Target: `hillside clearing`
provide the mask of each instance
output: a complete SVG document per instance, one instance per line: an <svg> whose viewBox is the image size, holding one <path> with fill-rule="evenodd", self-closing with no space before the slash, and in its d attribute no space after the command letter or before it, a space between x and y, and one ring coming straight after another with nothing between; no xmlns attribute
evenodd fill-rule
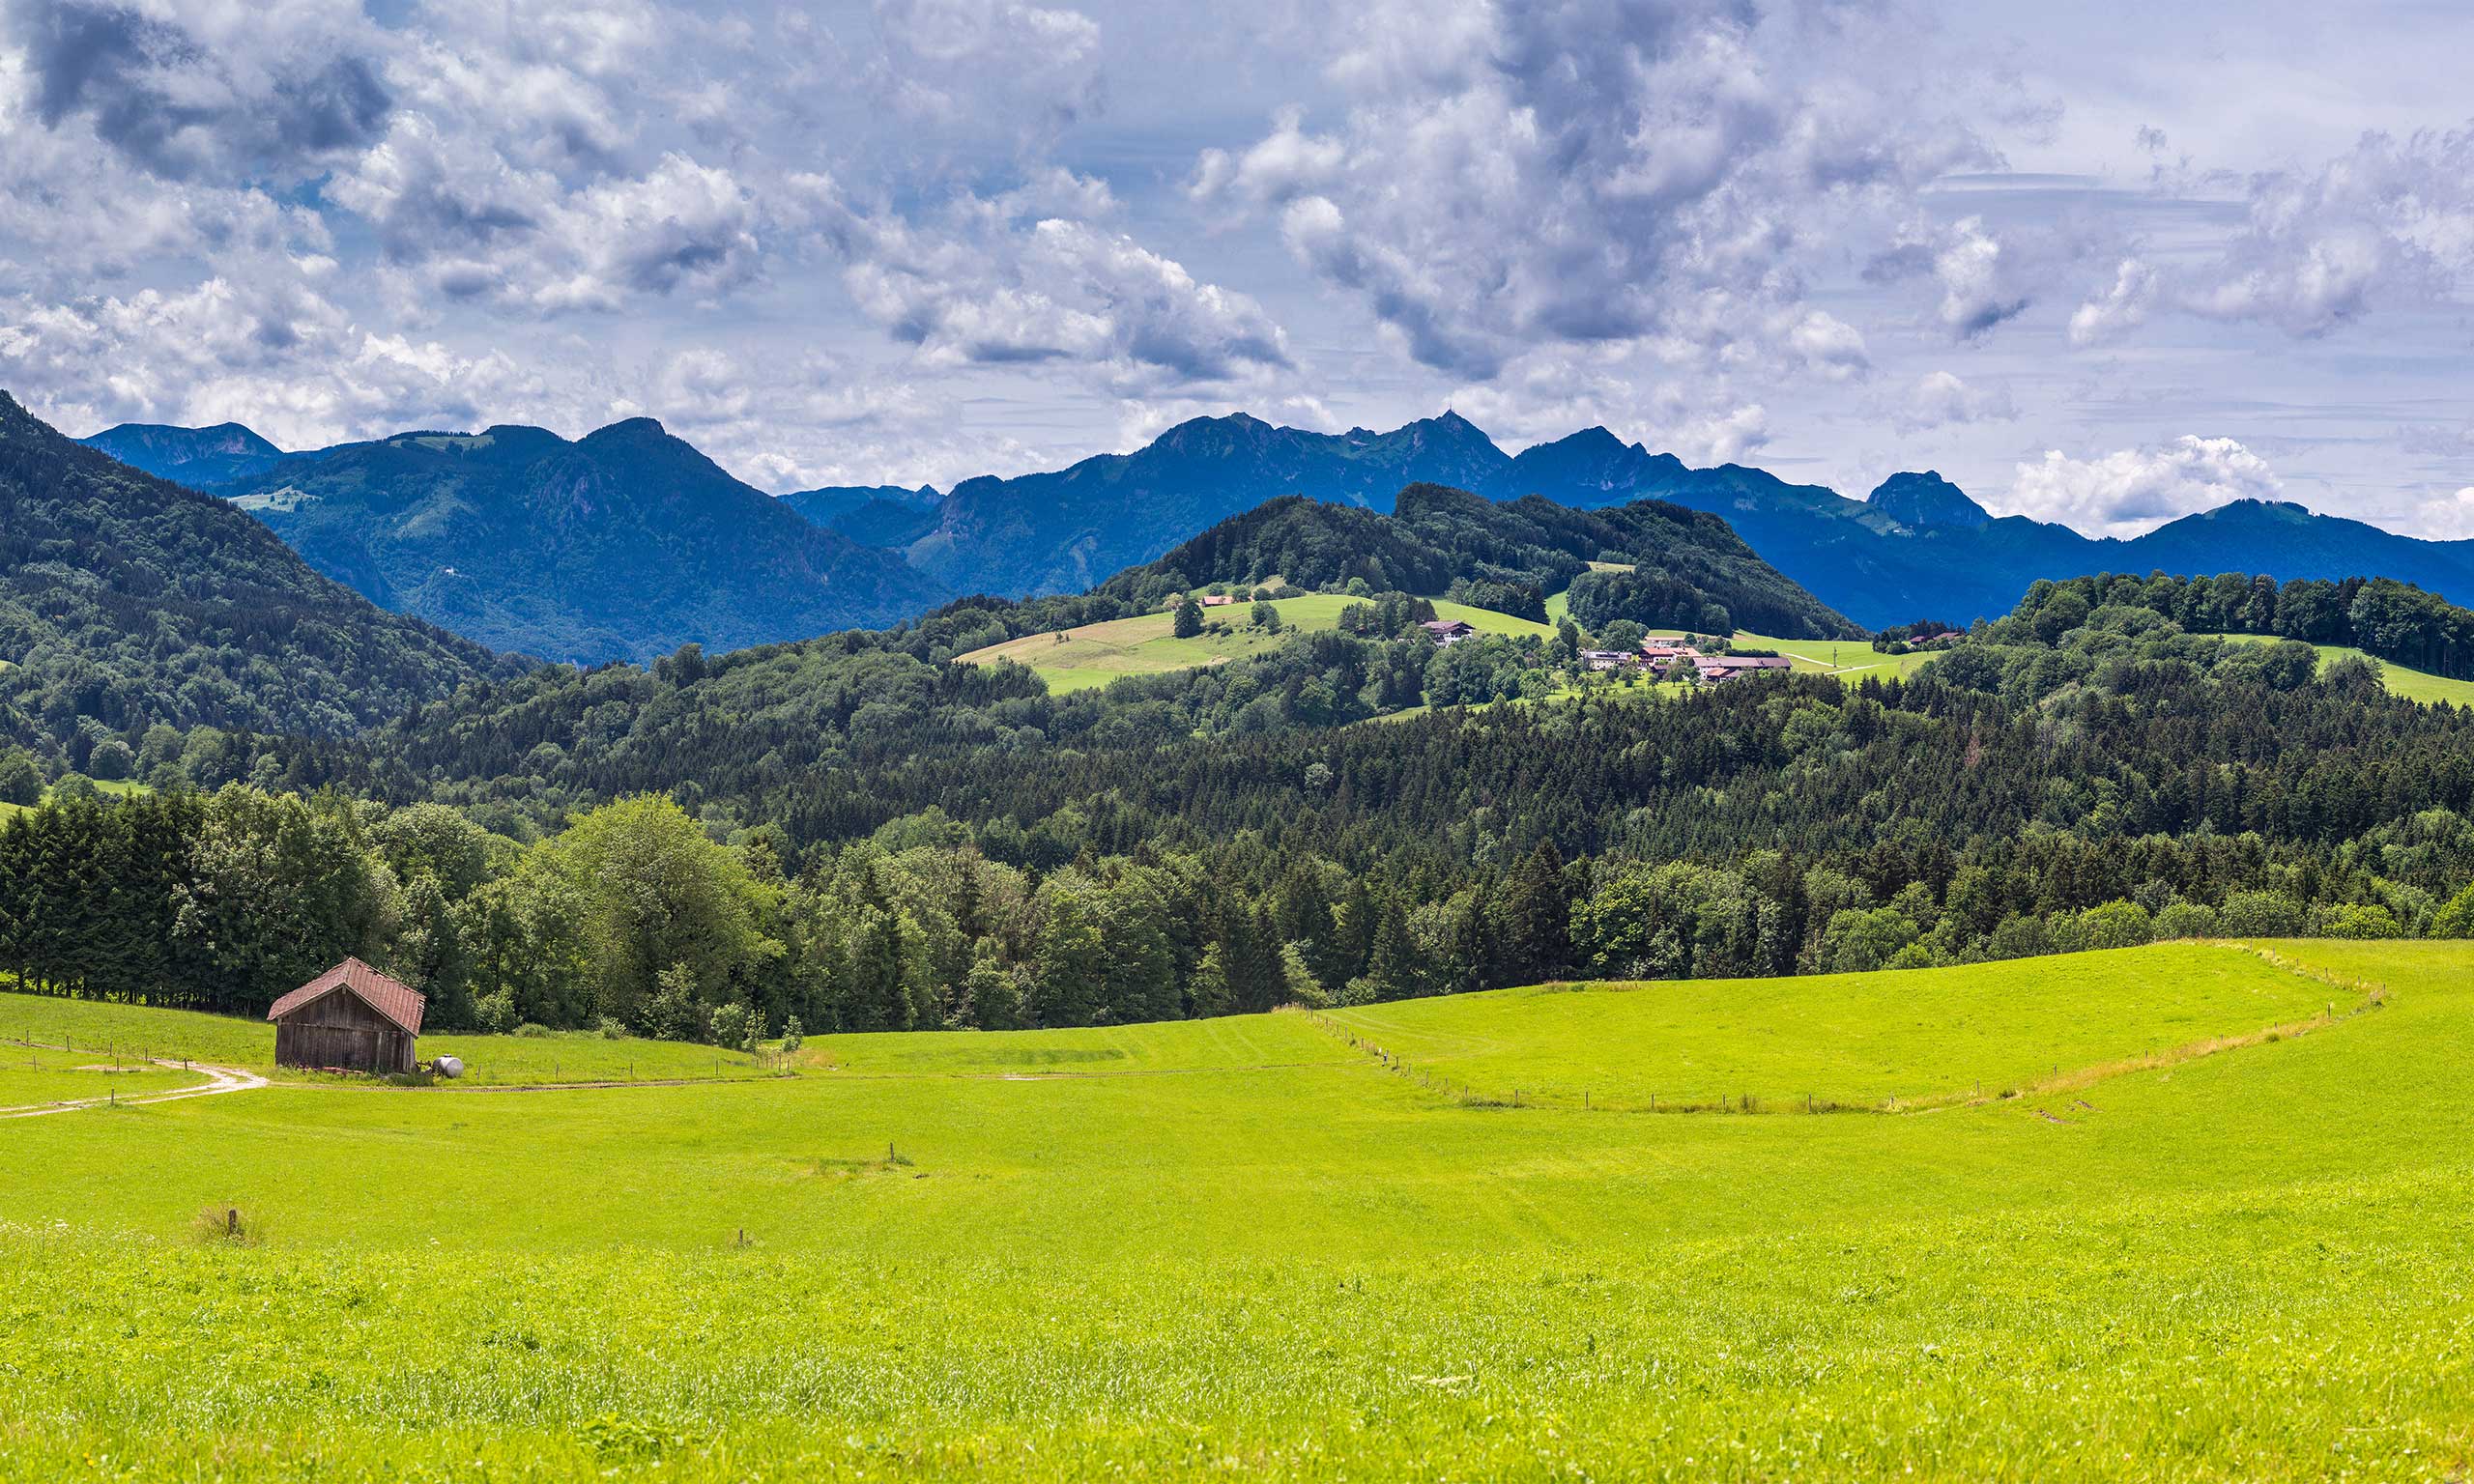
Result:
<svg viewBox="0 0 2474 1484"><path fill-rule="evenodd" d="M2391 694L2421 702L2474 706L2474 681L2451 678L2405 667L2391 661L2376 659L2358 647L2314 643L2322 671L2337 661L2347 658L2373 660L2379 665L2385 687ZM2272 643L2280 642L2274 636L2240 634L2210 635L2234 642Z"/></svg>
<svg viewBox="0 0 2474 1484"><path fill-rule="evenodd" d="M1280 633L1254 627L1251 618L1253 604L1244 601L1205 611L1206 632L1185 640L1173 636L1173 614L1163 612L1089 624L1052 633L1028 635L957 656L957 663L987 664L1007 659L1040 671L1053 691L1061 694L1104 685L1123 675L1157 673L1219 664L1277 647L1289 632L1336 629L1343 609L1366 600L1320 592L1272 601L1283 623ZM1483 633L1550 635L1551 626L1499 613L1439 599L1432 601L1438 618L1465 621Z"/></svg>

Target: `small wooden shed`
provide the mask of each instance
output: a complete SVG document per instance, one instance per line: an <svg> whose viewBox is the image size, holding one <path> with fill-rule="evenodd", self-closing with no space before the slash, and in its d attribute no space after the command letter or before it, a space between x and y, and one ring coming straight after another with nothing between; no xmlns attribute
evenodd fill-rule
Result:
<svg viewBox="0 0 2474 1484"><path fill-rule="evenodd" d="M415 1047L425 1005L424 996L350 956L339 965L275 1001L267 1017L277 1025L276 1062L280 1066L410 1073L416 1067Z"/></svg>

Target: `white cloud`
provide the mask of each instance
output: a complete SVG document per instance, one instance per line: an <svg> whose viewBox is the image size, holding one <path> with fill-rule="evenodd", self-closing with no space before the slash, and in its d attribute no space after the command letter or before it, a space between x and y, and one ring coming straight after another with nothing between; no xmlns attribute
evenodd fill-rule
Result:
<svg viewBox="0 0 2474 1484"><path fill-rule="evenodd" d="M1812 309L1796 322L1786 338L1812 372L1827 381L1847 381L1860 377L1870 370L1870 359L1864 338L1855 328L1824 311Z"/></svg>
<svg viewBox="0 0 2474 1484"><path fill-rule="evenodd" d="M2030 298L2018 281L2016 255L2007 252L2002 242L1986 230L1980 217L1969 216L1952 225L1946 243L1934 256L1933 271L1942 293L1938 312L1942 325L1960 339L1977 338L2023 312Z"/></svg>
<svg viewBox="0 0 2474 1484"><path fill-rule="evenodd" d="M2474 540L2474 486L2457 490L2453 495L2442 496L2424 501L2419 510L2418 533L2436 540Z"/></svg>
<svg viewBox="0 0 2474 1484"><path fill-rule="evenodd" d="M2093 460L2076 460L2050 450L2039 463L2018 465L2008 502L2012 512L2069 525L2089 535L2133 536L2180 517L2240 499L2276 499L2282 487L2268 465L2237 441L2185 436L2172 443L2149 448L2121 450Z"/></svg>
<svg viewBox="0 0 2474 1484"><path fill-rule="evenodd" d="M2014 419L2018 414L2007 387L1999 385L1980 389L1948 370L1935 370L1918 379L1893 415L1894 425L1902 432L1918 433L1947 426Z"/></svg>
<svg viewBox="0 0 2474 1484"><path fill-rule="evenodd" d="M1060 216L1021 220L1015 211L1036 198L989 201L964 195L932 223L919 224L893 214L867 215L826 203L847 266L845 280L861 310L935 364L1010 364L1070 359L1097 369L1121 390L1164 389L1194 384L1241 382L1285 368L1290 358L1282 331L1251 298L1194 278L1181 264L1148 249L1125 234Z"/></svg>
<svg viewBox="0 0 2474 1484"><path fill-rule="evenodd" d="M2181 298L2186 308L2211 318L2262 321L2301 337L2324 334L2360 318L2380 303L2429 303L2446 295L2474 265L2474 128L2396 136L2375 130L2314 171L2287 170L2262 174L2250 182L2248 221L2218 261L2192 275Z"/></svg>
<svg viewBox="0 0 2474 1484"><path fill-rule="evenodd" d="M2143 260L2132 256L2119 261L2112 286L2083 302L2072 314L2068 331L2072 345L2083 348L2114 340L2143 325L2159 286L2157 271Z"/></svg>
<svg viewBox="0 0 2474 1484"><path fill-rule="evenodd" d="M286 447L314 446L408 427L475 426L546 404L542 383L504 355L462 356L435 343L363 331L334 303L298 282L215 279L173 294L149 289L125 298L90 299L64 304L0 303L0 380L36 389L42 414L74 429L137 419L207 424L241 419Z"/></svg>

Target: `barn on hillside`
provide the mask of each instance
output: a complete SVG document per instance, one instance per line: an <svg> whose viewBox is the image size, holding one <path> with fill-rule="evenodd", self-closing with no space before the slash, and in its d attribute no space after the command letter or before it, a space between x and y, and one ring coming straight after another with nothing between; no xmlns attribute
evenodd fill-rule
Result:
<svg viewBox="0 0 2474 1484"><path fill-rule="evenodd" d="M410 1073L416 1067L415 1045L424 1011L425 997L351 956L339 965L275 1001L267 1016L277 1025L276 1063L281 1066Z"/></svg>

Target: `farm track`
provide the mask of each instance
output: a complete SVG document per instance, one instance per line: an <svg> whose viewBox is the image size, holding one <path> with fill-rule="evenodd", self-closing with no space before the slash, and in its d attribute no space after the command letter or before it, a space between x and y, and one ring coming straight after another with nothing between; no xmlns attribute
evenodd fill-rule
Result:
<svg viewBox="0 0 2474 1484"><path fill-rule="evenodd" d="M910 1072L885 1071L847 1072L829 1070L811 1073L765 1077L680 1078L486 1085L439 1089L447 1092L475 1094L593 1090L658 1087L742 1085L758 1086L784 1082L964 1080L1030 1081L1184 1076L1224 1072L1246 1072L1346 1067L1347 1063L1320 1061L1193 1068L1128 1069L1108 1071L932 1071Z"/></svg>
<svg viewBox="0 0 2474 1484"><path fill-rule="evenodd" d="M245 1070L152 1057L151 1064L170 1070L195 1071L209 1078L204 1084L123 1098L112 1092L103 1097L0 1109L0 1119L28 1118L102 1106L137 1106L259 1089L270 1085L269 1079Z"/></svg>

